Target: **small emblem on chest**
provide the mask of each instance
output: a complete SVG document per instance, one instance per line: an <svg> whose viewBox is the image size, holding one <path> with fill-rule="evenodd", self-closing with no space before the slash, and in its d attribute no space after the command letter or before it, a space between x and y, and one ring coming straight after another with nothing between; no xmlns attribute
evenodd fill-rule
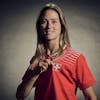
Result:
<svg viewBox="0 0 100 100"><path fill-rule="evenodd" d="M53 70L56 71L60 71L61 67L61 65L59 64L54 64L53 66Z"/></svg>

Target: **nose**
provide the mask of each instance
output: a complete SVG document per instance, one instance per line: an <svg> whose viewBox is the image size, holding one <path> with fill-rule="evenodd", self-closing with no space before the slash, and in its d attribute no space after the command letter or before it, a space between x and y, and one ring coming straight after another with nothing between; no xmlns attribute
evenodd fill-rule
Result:
<svg viewBox="0 0 100 100"><path fill-rule="evenodd" d="M51 22L47 22L47 29L50 29L52 26Z"/></svg>

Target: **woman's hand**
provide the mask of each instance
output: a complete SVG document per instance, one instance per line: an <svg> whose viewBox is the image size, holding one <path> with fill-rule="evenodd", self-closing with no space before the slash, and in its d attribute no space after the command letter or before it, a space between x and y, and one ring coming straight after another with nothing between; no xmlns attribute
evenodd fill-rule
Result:
<svg viewBox="0 0 100 100"><path fill-rule="evenodd" d="M38 64L39 68L40 66L41 72L41 73L45 72L45 70L46 72L51 62L49 59L40 59L39 63Z"/></svg>
<svg viewBox="0 0 100 100"><path fill-rule="evenodd" d="M46 71L47 71L47 70L50 64L51 65L52 65L52 61L49 59L44 58L46 57L41 57L40 59L36 59L33 64L32 63L29 67L30 70L34 70L35 71L39 73L37 74L40 74Z"/></svg>

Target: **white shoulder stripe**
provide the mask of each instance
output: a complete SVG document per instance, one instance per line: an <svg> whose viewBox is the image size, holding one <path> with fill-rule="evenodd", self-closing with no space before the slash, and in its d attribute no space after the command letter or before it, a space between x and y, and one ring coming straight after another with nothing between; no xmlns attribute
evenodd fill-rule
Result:
<svg viewBox="0 0 100 100"><path fill-rule="evenodd" d="M72 65L76 63L77 59L80 55L80 53L78 51L74 50L71 48L69 48L69 49L65 51L63 55L61 57L60 62L61 62L65 64L71 64Z"/></svg>
<svg viewBox="0 0 100 100"><path fill-rule="evenodd" d="M60 61L65 65L67 64L70 65L75 64L69 61L66 61L61 59Z"/></svg>

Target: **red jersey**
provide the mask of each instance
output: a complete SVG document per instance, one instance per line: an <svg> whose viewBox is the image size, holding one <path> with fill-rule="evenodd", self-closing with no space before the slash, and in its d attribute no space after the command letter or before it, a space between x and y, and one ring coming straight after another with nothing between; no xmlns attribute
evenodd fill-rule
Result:
<svg viewBox="0 0 100 100"><path fill-rule="evenodd" d="M54 61L54 66L50 66L47 71L41 74L36 82L35 87L36 85L35 94L34 100L77 100L76 93L76 91L78 87L82 90L88 87L93 85L95 82L95 80L89 69L89 68L84 56L80 53L75 50L74 50L70 47L66 47L63 51L59 58L58 59Z"/></svg>

